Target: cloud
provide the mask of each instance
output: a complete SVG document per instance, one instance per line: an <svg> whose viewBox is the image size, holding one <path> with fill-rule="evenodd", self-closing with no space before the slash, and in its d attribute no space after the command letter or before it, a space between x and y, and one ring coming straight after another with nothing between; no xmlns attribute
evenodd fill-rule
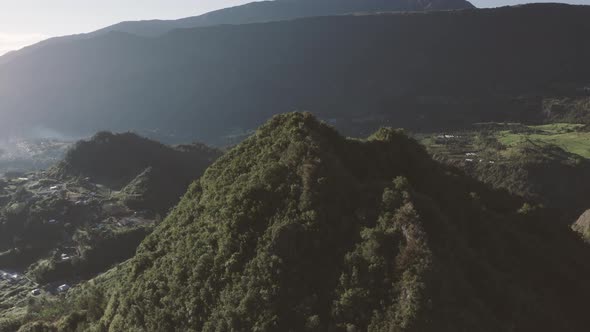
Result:
<svg viewBox="0 0 590 332"><path fill-rule="evenodd" d="M24 47L38 42L49 37L43 34L33 33L6 33L0 32L0 56L8 52L13 50L17 50Z"/></svg>

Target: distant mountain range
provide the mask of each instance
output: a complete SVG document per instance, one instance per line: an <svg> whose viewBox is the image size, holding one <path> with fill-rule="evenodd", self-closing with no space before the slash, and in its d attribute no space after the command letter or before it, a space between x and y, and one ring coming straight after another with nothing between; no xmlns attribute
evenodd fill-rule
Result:
<svg viewBox="0 0 590 332"><path fill-rule="evenodd" d="M0 64L7 62L20 55L54 43L60 43L95 37L111 32L122 32L149 37L160 36L173 30L227 24L241 24L276 21L315 16L325 16L358 13L397 11L417 11L450 10L475 8L471 3L465 0L277 0L273 1L258 1L239 6L218 10L201 15L174 20L160 20L126 21L106 27L90 33L52 38L41 42L17 52L12 52L0 58Z"/></svg>
<svg viewBox="0 0 590 332"><path fill-rule="evenodd" d="M203 15L176 20L161 20L124 22L96 31L93 35L114 31L126 32L142 36L158 36L177 28L190 28L226 24L242 24L283 20L315 16L327 16L366 12L407 11L451 10L471 8L475 8L470 2L463 0L276 0L255 2L240 6L214 11Z"/></svg>
<svg viewBox="0 0 590 332"><path fill-rule="evenodd" d="M13 133L15 128L49 128L72 135L85 135L104 129L120 131L131 129L153 134L168 141L202 140L206 142L224 144L229 136L238 136L257 126L272 114L295 110L309 110L345 129L388 123L413 129L458 125L477 121L531 117L517 99L523 96L571 93L590 83L590 44L585 40L590 31L590 7L551 4L509 8L418 13L327 16L266 23L177 29L156 37L139 36L128 32L112 31L88 38L44 45L13 53L0 69L0 132ZM270 8L292 1L265 3ZM433 2L420 8L444 8ZM250 6L226 10L226 15ZM225 11L221 11L208 17L217 17Z"/></svg>

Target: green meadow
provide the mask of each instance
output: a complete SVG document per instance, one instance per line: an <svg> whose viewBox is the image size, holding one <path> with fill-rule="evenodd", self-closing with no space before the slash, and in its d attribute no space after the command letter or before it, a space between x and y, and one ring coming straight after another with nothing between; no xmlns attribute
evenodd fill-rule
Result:
<svg viewBox="0 0 590 332"><path fill-rule="evenodd" d="M504 130L497 132L497 138L499 142L508 147L514 147L524 143L529 142L538 145L554 145L570 153L576 154L585 158L590 158L590 132L585 130L585 125L577 124L571 124L558 123L554 124L550 124L534 126L525 126L523 130Z"/></svg>

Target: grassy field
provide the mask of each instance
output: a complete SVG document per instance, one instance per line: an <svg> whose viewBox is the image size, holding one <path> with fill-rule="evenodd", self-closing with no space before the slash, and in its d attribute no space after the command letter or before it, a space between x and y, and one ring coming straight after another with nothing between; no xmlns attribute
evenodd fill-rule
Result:
<svg viewBox="0 0 590 332"><path fill-rule="evenodd" d="M559 123L536 126L526 126L527 130L515 131L517 130L502 130L497 133L497 138L499 142L508 147L513 147L527 141L540 145L555 145L568 152L579 155L585 158L590 158L590 132L583 130L585 126L578 124L566 124Z"/></svg>
<svg viewBox="0 0 590 332"><path fill-rule="evenodd" d="M579 157L590 159L590 132L585 124L569 124L559 123L533 126L516 123L487 123L474 125L474 129L457 132L437 133L419 135L415 136L429 151L433 156L444 156L449 159L467 162L511 162L522 160L524 148L528 150L527 157L533 156L531 148L535 150L538 157L547 153L547 157L557 157L564 160Z"/></svg>

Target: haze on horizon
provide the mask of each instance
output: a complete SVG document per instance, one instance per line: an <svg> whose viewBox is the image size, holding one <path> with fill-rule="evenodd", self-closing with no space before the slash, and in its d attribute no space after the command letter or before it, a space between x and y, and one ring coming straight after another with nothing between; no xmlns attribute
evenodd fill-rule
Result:
<svg viewBox="0 0 590 332"><path fill-rule="evenodd" d="M0 14L0 55L35 43L51 37L90 32L122 21L128 21L154 19L175 19L198 15L218 9L245 4L254 0L127 0L123 2L119 0L56 0L52 1L30 0L10 0L3 4ZM476 7L493 7L520 4L530 2L557 2L557 0L520 1L518 0L470 0ZM590 0L570 0L562 2L573 4L583 4L590 5Z"/></svg>

